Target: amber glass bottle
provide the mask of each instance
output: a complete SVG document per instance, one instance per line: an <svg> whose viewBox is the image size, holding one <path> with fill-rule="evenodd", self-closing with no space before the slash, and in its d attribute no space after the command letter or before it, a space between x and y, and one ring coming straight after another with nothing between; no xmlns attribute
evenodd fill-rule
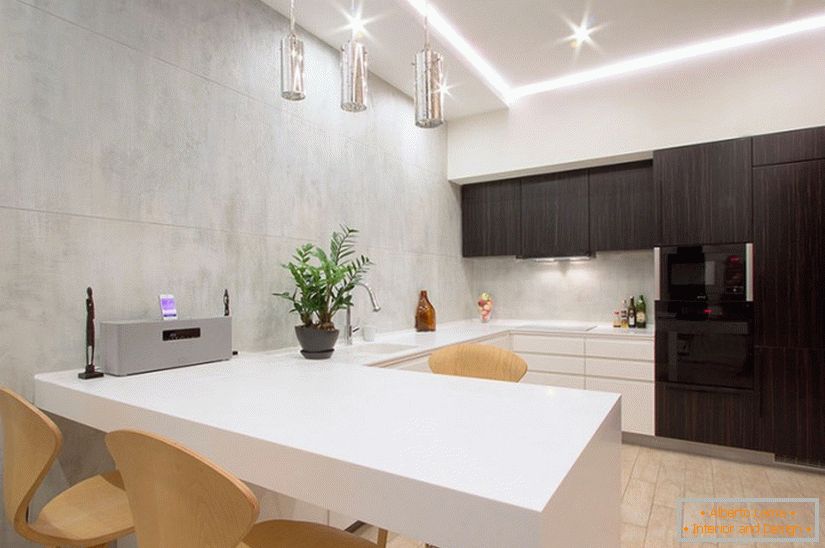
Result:
<svg viewBox="0 0 825 548"><path fill-rule="evenodd" d="M427 290L421 290L415 316L415 327L417 332L436 331L436 313L434 308L428 299Z"/></svg>

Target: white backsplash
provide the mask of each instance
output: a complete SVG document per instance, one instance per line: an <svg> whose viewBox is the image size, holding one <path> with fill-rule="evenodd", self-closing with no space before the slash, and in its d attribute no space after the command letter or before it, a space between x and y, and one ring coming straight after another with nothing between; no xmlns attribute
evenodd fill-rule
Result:
<svg viewBox="0 0 825 548"><path fill-rule="evenodd" d="M601 322L611 322L614 310L620 309L622 299L643 294L648 304L649 323L653 317L654 275L654 255L652 250L639 251L601 252L589 261L544 263L528 260L517 260L511 257L468 259L471 285L476 295L484 291L491 293L494 303L493 317L503 319L556 319Z"/></svg>

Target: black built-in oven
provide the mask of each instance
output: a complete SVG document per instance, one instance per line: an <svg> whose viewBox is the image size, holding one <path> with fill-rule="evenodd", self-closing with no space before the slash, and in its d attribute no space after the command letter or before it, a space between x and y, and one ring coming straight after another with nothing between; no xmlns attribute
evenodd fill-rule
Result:
<svg viewBox="0 0 825 548"><path fill-rule="evenodd" d="M753 390L755 383L753 349L752 244L737 244L665 247L656 250L656 266L658 273L658 298L656 302L655 341L656 382L685 385Z"/></svg>
<svg viewBox="0 0 825 548"><path fill-rule="evenodd" d="M658 382L745 389L753 389L755 381L753 353L753 319L752 302L704 303L680 301L682 302L659 302L656 307L656 340L655 344L656 378Z"/></svg>

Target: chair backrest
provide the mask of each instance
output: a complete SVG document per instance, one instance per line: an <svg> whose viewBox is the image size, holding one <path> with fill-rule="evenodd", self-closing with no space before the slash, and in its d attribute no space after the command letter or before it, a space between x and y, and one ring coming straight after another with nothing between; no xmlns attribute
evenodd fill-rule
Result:
<svg viewBox="0 0 825 548"><path fill-rule="evenodd" d="M481 344L461 344L451 346L434 352L429 359L429 366L433 373L506 381L517 382L527 373L527 363L521 358L512 352L493 346Z"/></svg>
<svg viewBox="0 0 825 548"><path fill-rule="evenodd" d="M55 423L42 412L19 395L5 387L0 387L0 417L3 429L3 494L5 514L12 522L16 531L26 538L32 538L27 519L28 506L59 452L62 444L62 435Z"/></svg>
<svg viewBox="0 0 825 548"><path fill-rule="evenodd" d="M106 444L122 475L134 519L136 536L140 546L162 548L235 548L252 527L259 513L258 501L249 488L239 480L199 455L172 441L150 433L127 430L110 432L106 437Z"/></svg>

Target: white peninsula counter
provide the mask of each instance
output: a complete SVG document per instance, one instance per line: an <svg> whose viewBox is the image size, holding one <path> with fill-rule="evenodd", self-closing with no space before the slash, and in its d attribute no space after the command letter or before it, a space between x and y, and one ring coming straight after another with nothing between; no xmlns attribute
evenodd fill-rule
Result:
<svg viewBox="0 0 825 548"><path fill-rule="evenodd" d="M310 362L292 352L241 355L231 361L120 378L110 377L82 382L74 370L36 375L36 404L47 411L103 431L125 428L143 429L168 436L204 454L243 479L266 488L445 548L618 546L620 533L620 407L618 394L441 376L334 361Z"/></svg>

